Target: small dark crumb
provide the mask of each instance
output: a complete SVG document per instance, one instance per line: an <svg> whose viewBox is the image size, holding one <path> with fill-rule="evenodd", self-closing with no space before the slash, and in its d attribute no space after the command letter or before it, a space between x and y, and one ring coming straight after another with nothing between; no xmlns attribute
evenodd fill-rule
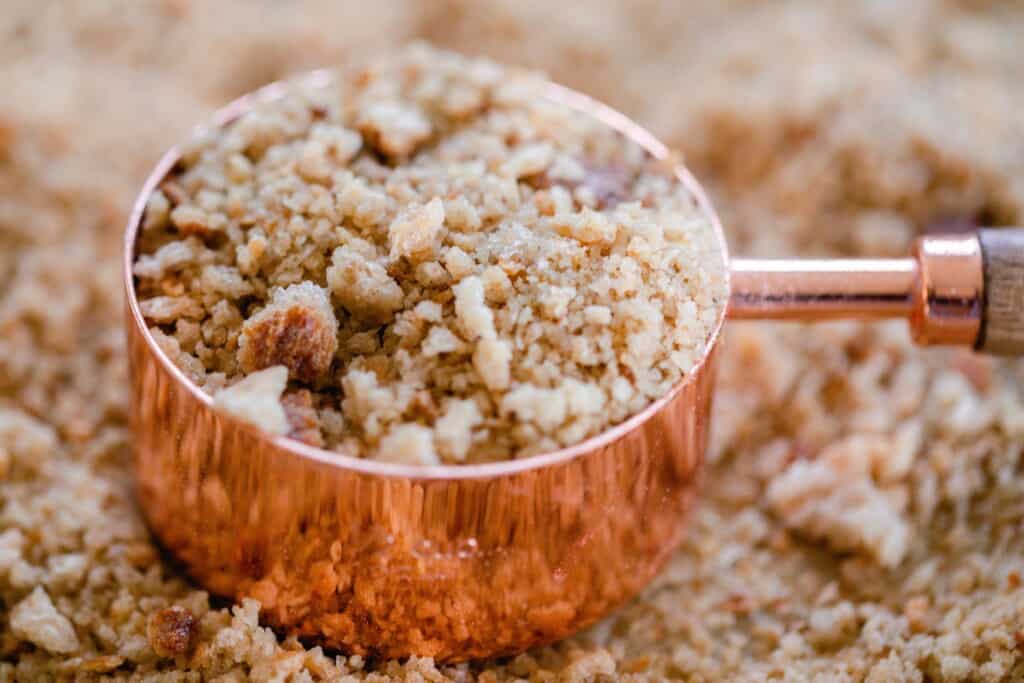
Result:
<svg viewBox="0 0 1024 683"><path fill-rule="evenodd" d="M754 610L755 606L750 597L739 593L733 593L728 596L721 606L724 610L734 614L745 615Z"/></svg>
<svg viewBox="0 0 1024 683"><path fill-rule="evenodd" d="M636 674L645 672L650 665L652 659L648 656L639 656L627 661L622 664L621 668L624 673Z"/></svg>
<svg viewBox="0 0 1024 683"><path fill-rule="evenodd" d="M147 636L150 644L154 651L162 657L175 657L189 653L197 632L197 622L190 610L179 606L172 606L150 615L147 624Z"/></svg>
<svg viewBox="0 0 1024 683"><path fill-rule="evenodd" d="M9 155L9 151L13 146L15 134L15 128L13 123L0 118L0 158L4 158Z"/></svg>
<svg viewBox="0 0 1024 683"><path fill-rule="evenodd" d="M318 415L313 402L312 393L306 388L283 395L281 402L290 428L289 437L315 447L320 447L324 446Z"/></svg>
<svg viewBox="0 0 1024 683"><path fill-rule="evenodd" d="M599 165L588 163L584 165L585 171L584 179L581 184L593 193L599 209L613 208L629 196L630 187L634 179L634 173L624 166L614 165Z"/></svg>
<svg viewBox="0 0 1024 683"><path fill-rule="evenodd" d="M422 390L416 393L410 405L410 410L414 413L428 420L434 421L439 417L439 413L437 405L429 391Z"/></svg>
<svg viewBox="0 0 1024 683"><path fill-rule="evenodd" d="M172 180L168 180L161 184L160 189L170 201L172 207L187 203L189 199L188 195L182 187L176 182Z"/></svg>
<svg viewBox="0 0 1024 683"><path fill-rule="evenodd" d="M124 657L117 655L104 655L87 660L81 663L80 668L81 671L91 673L108 673L120 667L125 662Z"/></svg>
<svg viewBox="0 0 1024 683"><path fill-rule="evenodd" d="M635 179L635 173L623 166L611 164L598 164L583 160L584 176L580 182L568 183L553 180L547 171L531 175L523 180L535 190L548 189L558 184L573 190L580 187L587 189L593 194L597 209L611 209L630 196L631 187Z"/></svg>

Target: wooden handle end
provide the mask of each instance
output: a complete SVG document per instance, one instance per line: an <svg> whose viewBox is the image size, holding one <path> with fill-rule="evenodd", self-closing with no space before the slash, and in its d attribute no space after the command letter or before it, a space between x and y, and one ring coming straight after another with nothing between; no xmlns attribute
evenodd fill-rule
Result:
<svg viewBox="0 0 1024 683"><path fill-rule="evenodd" d="M1006 229L983 229L978 232L984 263L984 306L981 328L976 346L982 352L997 355L1024 355L1024 228Z"/></svg>

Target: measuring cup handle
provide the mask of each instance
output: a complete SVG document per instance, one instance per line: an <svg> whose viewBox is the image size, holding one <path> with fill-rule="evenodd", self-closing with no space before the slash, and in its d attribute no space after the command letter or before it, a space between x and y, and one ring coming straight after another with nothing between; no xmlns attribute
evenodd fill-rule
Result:
<svg viewBox="0 0 1024 683"><path fill-rule="evenodd" d="M969 234L923 236L916 241L912 257L900 259L733 259L730 265L730 297L727 312L731 319L793 320L807 322L835 319L867 319L904 318L909 322L913 338L918 344L972 346L979 351L995 355L1024 355L1024 228L984 229Z"/></svg>
<svg viewBox="0 0 1024 683"><path fill-rule="evenodd" d="M981 326L976 346L982 352L999 355L1024 355L1024 228L1007 229L982 229L977 232L983 257L984 299Z"/></svg>

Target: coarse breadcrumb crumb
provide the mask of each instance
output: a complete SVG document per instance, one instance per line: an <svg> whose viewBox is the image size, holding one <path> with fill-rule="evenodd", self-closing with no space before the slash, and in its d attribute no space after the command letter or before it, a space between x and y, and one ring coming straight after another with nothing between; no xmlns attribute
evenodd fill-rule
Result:
<svg viewBox="0 0 1024 683"><path fill-rule="evenodd" d="M336 333L337 321L326 290L309 282L303 282L272 291L269 303L245 320L238 338L238 365L244 372L251 373L273 366L283 365L287 368L289 377L298 381L313 383L328 371L338 345Z"/></svg>
<svg viewBox="0 0 1024 683"><path fill-rule="evenodd" d="M1024 458L1024 372L1019 362L997 362L965 351L914 349L901 324L800 327L729 323L722 348L707 482L687 539L656 584L586 634L507 659L446 668L424 658L375 662L280 639L260 624L257 602L227 605L198 590L157 550L134 504L129 472L128 389L122 325L121 242L129 205L147 168L196 121L222 102L275 78L423 36L453 48L537 67L632 114L673 145L716 195L734 254L900 256L917 231L1024 222L1024 137L1021 133L1024 12L1018 2L976 1L753 3L744 0L637 3L602 0L581 11L559 11L543 0L260 3L167 1L106 3L7 0L0 15L0 80L12 95L0 102L0 680L222 681L532 681L823 681L883 683L1008 683L1024 679ZM852 537L830 523L817 532L765 497L769 487L798 463L817 460L835 445L846 451L865 449L871 464L856 483L895 516L867 517ZM39 589L71 625L79 647L53 653L11 627L12 611ZM170 607L190 611L197 627L190 651L173 657L159 655L148 638L149 619ZM556 161L551 173L607 206L621 194L615 174ZM871 525L895 519L909 530L902 562L890 568L878 563L874 542L838 543L843 539L885 539ZM186 320L169 335L153 330L166 352L207 355L209 329ZM487 224L488 213L444 197L447 229L471 234ZM240 245L239 272L255 273L271 245L265 234ZM445 110L471 115L482 103L475 89L454 87L440 101ZM488 303L499 304L515 263L480 272ZM150 198L146 231L167 229L171 195ZM379 209L375 197L354 192L345 198L354 220L371 220ZM162 256L165 297L184 287L173 251ZM381 340L361 333L338 343L371 355ZM184 371L209 388L219 380L196 357ZM414 308L424 325L437 323L433 301ZM238 179L250 171L236 156L225 170ZM601 325L606 312L589 311L586 324ZM341 164L348 148L324 143ZM320 418L342 425L342 414L321 410ZM189 253L201 243L198 235L180 242Z"/></svg>
<svg viewBox="0 0 1024 683"><path fill-rule="evenodd" d="M287 382L289 371L284 365L276 365L248 375L242 380L214 394L214 405L225 412L258 426L271 434L283 435L289 431L289 423L282 398Z"/></svg>
<svg viewBox="0 0 1024 683"><path fill-rule="evenodd" d="M32 593L14 606L10 613L10 628L13 636L24 639L49 652L56 654L66 654L76 651L80 645L73 626L69 619L57 610L46 591L41 586L37 586Z"/></svg>
<svg viewBox="0 0 1024 683"><path fill-rule="evenodd" d="M147 621L147 635L149 642L155 653L163 657L174 657L187 654L191 647L197 633L197 625L194 615L186 608L175 605L151 614Z"/></svg>
<svg viewBox="0 0 1024 683"><path fill-rule="evenodd" d="M172 358L205 388L210 376L218 387L270 366L285 365L293 389L313 392L302 438L340 452L390 461L427 464L495 461L571 445L623 420L672 389L699 362L724 304L724 263L709 217L671 171L604 124L549 100L539 76L419 45L335 75L333 82L320 88L296 83L280 101L263 103L220 132L202 132L153 204L158 217L147 223L135 272L144 317L177 343ZM570 409L565 392L578 386L600 409ZM472 107L447 110L453 89L475 94ZM450 430L472 403L474 419L461 419L454 441ZM320 415L341 410L344 423ZM268 423L281 430L279 409Z"/></svg>

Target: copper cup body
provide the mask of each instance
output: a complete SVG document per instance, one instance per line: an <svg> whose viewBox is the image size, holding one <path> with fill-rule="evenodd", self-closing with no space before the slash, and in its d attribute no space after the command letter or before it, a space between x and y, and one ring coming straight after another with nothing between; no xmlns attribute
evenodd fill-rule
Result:
<svg viewBox="0 0 1024 683"><path fill-rule="evenodd" d="M355 459L273 436L213 409L210 398L189 382L156 346L138 309L131 272L135 240L149 192L171 171L178 156L172 150L158 166L144 188L127 230L125 260L136 479L139 504L156 537L194 579L215 594L237 599L252 597L260 601L264 623L346 652L393 657L417 654L451 662L513 653L566 636L594 622L638 592L654 577L680 540L698 492L707 437L721 315L706 356L681 385L629 421L574 447L517 461L469 466L412 467ZM578 94L553 86L552 96L599 117L663 159L668 153L655 139L622 116ZM679 179L691 187L713 221L726 260L725 244L713 210L693 177L680 168ZM219 114L221 124L249 108L245 97Z"/></svg>

